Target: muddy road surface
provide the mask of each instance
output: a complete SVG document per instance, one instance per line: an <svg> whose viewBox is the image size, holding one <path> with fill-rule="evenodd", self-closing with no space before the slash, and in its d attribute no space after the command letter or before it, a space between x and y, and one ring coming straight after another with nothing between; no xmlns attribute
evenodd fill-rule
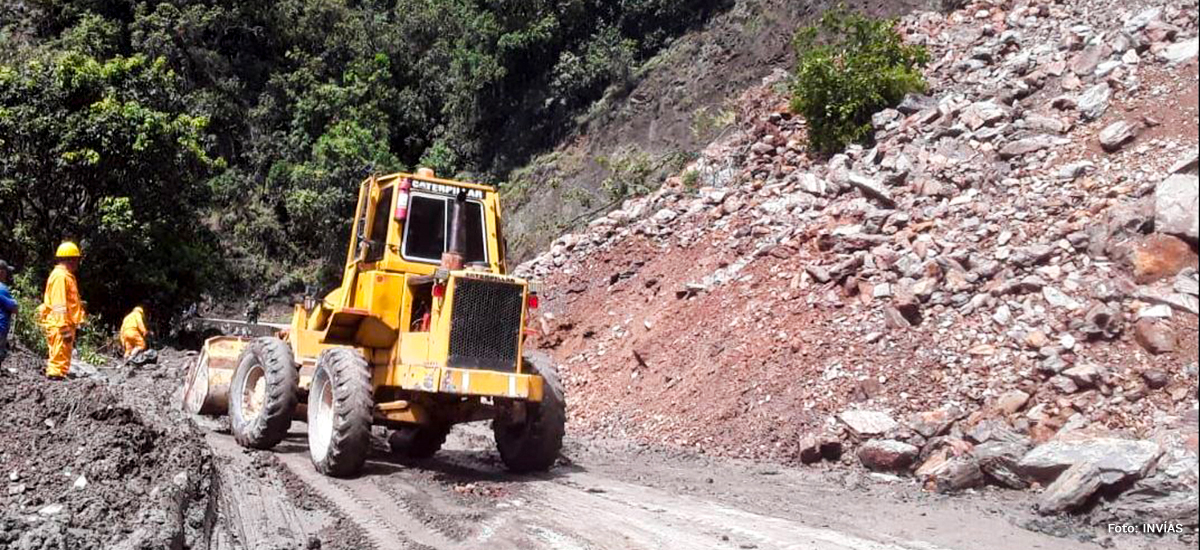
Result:
<svg viewBox="0 0 1200 550"><path fill-rule="evenodd" d="M951 497L925 492L911 481L870 475L837 465L802 468L720 459L619 440L570 436L559 463L548 474L515 476L503 469L486 423L456 427L443 450L430 460L410 461L390 454L382 430L363 476L344 481L318 475L309 461L304 423L296 422L288 439L271 452L240 449L229 436L227 422L183 415L172 406L187 353L167 356L165 366L142 370L110 369L90 378L50 384L32 371L38 361L26 356L15 363L22 368L0 382L0 474L0 550L86 549L273 550L506 550L729 550L754 549L841 550L1180 549L1188 547L1174 539L1108 534L1075 521L1041 518L1033 511L1033 494L990 490Z"/></svg>
<svg viewBox="0 0 1200 550"><path fill-rule="evenodd" d="M443 451L428 461L397 460L387 453L382 438L363 476L342 481L317 475L309 461L303 423L296 422L291 436L271 454L238 449L229 435L214 433L207 438L217 456L271 470L280 477L294 514L273 528L261 528L262 518L252 518L252 530L270 531L276 547L303 546L320 539L321 548L432 549L656 550L660 549L731 550L972 550L1124 548L1173 548L1164 541L1136 538L1114 539L1094 531L1037 519L1026 496L998 493L948 497L926 494L912 484L848 472L802 470L681 455L625 444L571 438L561 463L547 475L516 476L506 473L495 454L487 425L457 426ZM255 477L223 490L252 490Z"/></svg>

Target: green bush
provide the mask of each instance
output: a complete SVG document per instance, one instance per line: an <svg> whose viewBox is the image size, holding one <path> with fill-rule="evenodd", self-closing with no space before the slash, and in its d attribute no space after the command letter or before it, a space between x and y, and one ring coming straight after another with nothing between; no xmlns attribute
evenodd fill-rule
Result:
<svg viewBox="0 0 1200 550"><path fill-rule="evenodd" d="M11 290L20 308L12 323L10 330L11 337L17 342L35 353L44 356L47 352L47 347L43 330L36 320L36 310L43 300L44 291L42 286L34 282L30 272L26 271L17 274L14 278Z"/></svg>
<svg viewBox="0 0 1200 550"><path fill-rule="evenodd" d="M895 29L896 20L877 20L840 9L827 11L818 24L800 30L794 40L798 60L792 87L792 111L804 115L809 125L809 140L812 147L822 152L835 152L854 142L869 142L872 137L871 117L880 110L897 105L906 94L925 91L926 83L920 70L929 60L929 55L921 45L905 45Z"/></svg>
<svg viewBox="0 0 1200 550"><path fill-rule="evenodd" d="M628 148L619 152L617 156L612 158L604 156L597 158L597 163L610 172L610 176L602 180L601 187L612 202L619 202L630 197L645 195L652 191L653 187L650 178L658 168L650 155L636 148Z"/></svg>
<svg viewBox="0 0 1200 550"><path fill-rule="evenodd" d="M119 342L116 335L102 317L98 315L90 315L77 330L75 349L79 359L93 366L104 366L114 357L120 356L123 350L119 348Z"/></svg>

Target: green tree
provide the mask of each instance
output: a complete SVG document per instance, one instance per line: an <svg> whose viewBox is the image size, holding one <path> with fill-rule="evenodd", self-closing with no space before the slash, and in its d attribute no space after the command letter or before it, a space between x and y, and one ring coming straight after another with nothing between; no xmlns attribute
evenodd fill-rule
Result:
<svg viewBox="0 0 1200 550"><path fill-rule="evenodd" d="M215 258L212 238L195 221L197 213L208 201L203 181L208 173L222 164L206 155L206 118L188 115L179 92L178 78L162 59L151 60L142 56L116 57L102 62L86 53L72 52L40 55L16 65L0 65L0 219L8 231L0 235L4 248L15 251L14 260L42 275L49 269L55 244L65 238L83 240L87 256L80 290L96 312L115 318L136 301L149 300L168 308L194 298L212 272Z"/></svg>
<svg viewBox="0 0 1200 550"><path fill-rule="evenodd" d="M809 123L809 140L815 149L825 152L836 151L853 142L868 142L872 137L871 117L880 110L897 105L907 93L924 91L926 84L920 69L930 58L922 46L905 44L895 29L896 20L879 20L838 9L826 12L819 24L801 29L794 41L798 59L793 86L792 110L803 115Z"/></svg>
<svg viewBox="0 0 1200 550"><path fill-rule="evenodd" d="M6 255L44 271L52 242L65 236L85 240L90 254L83 280L93 308L120 310L129 296L155 295L173 306L205 291L239 295L265 287L263 281L323 283L338 271L320 267L341 261L359 182L369 174L427 165L444 175L496 182L572 130L576 114L607 92L624 90L636 79L636 67L677 36L729 4L728 0L133 0L28 0L0 4L0 207L0 220L9 230L0 240Z"/></svg>

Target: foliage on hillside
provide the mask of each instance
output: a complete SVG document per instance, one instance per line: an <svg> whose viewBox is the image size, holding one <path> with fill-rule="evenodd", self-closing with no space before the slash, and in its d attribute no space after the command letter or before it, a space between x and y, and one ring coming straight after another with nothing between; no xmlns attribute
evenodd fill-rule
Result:
<svg viewBox="0 0 1200 550"><path fill-rule="evenodd" d="M358 181L366 174L429 165L439 171L493 182L568 131L574 115L609 89L627 86L635 65L727 3L721 0L170 0L25 0L0 6L0 221L0 254L43 275L53 242L66 236L84 240L89 253L83 289L95 308L118 314L139 299L152 299L160 309L175 309L207 292L270 287L283 292L304 283L327 283L340 252Z"/></svg>
<svg viewBox="0 0 1200 550"><path fill-rule="evenodd" d="M0 67L0 200L0 223L5 229L0 238L6 256L24 266L48 267L48 254L62 238L82 239L86 244L88 269L94 276L81 278L84 296L104 296L98 307L130 305L140 299L176 304L212 277L211 258L216 247L210 233L193 220L210 195L202 181L222 164L207 155L207 118L188 114L177 75L161 59L152 61L140 55L99 60L83 52L69 51L36 54L15 67Z"/></svg>
<svg viewBox="0 0 1200 550"><path fill-rule="evenodd" d="M897 105L907 93L924 91L926 84L920 68L930 61L928 54L922 46L905 44L895 29L895 20L875 19L842 10L832 10L824 14L819 24L804 28L797 35L795 41L797 64L793 86L792 110L803 115L809 124L809 140L815 149L825 152L834 152L851 143L871 141L871 117L880 110Z"/></svg>

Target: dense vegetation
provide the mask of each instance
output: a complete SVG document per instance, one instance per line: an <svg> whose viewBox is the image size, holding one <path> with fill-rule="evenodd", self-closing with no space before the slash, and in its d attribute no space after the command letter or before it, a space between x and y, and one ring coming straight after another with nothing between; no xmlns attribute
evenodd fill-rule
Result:
<svg viewBox="0 0 1200 550"><path fill-rule="evenodd" d="M801 30L795 40L797 63L793 85L792 110L803 115L809 124L809 140L815 149L826 152L838 151L850 143L871 141L872 136L871 117L880 110L897 105L907 93L924 91L926 84L920 68L930 60L928 54L922 46L904 44L895 27L896 21L875 19L841 10L831 10L824 15L819 23Z"/></svg>
<svg viewBox="0 0 1200 550"><path fill-rule="evenodd" d="M572 117L607 91L628 89L635 66L727 2L716 0L15 0L0 4L0 256L24 269L26 286L36 286L48 269L53 245L61 238L82 239L88 258L80 280L91 309L114 320L137 301L150 301L154 309L170 314L205 293L291 290L303 283L326 283L335 270L322 270L339 257L357 183L366 173L428 165L440 172L494 182L571 130Z"/></svg>

